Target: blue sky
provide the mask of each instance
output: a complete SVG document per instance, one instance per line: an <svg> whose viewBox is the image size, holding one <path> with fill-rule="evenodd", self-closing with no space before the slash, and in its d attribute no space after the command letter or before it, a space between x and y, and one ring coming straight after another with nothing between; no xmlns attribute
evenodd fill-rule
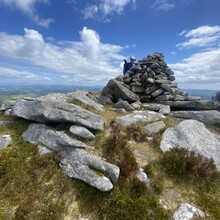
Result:
<svg viewBox="0 0 220 220"><path fill-rule="evenodd" d="M0 85L12 84L19 85L44 84L64 84L90 86L99 85L104 86L111 79L121 74L123 61L133 55L138 59L142 59L149 54L156 52L162 52L169 67L175 72L176 80L180 88L220 90L220 0L214 0L92 0L88 1L70 0L0 0Z"/></svg>

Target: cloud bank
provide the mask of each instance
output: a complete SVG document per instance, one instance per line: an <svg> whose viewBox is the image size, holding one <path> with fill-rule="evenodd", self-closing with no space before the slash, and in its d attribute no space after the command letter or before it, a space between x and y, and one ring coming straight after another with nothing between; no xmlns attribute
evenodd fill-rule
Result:
<svg viewBox="0 0 220 220"><path fill-rule="evenodd" d="M79 32L80 41L74 42L58 41L60 42L46 41L38 31L25 28L23 36L17 35L10 35L6 33L0 33L0 57L4 58L7 62L0 62L0 79L14 79L18 81L28 80L30 83L37 79L38 82L42 82L44 79L49 82L56 83L73 84L81 82L82 84L89 85L102 84L121 73L120 64L124 57L119 53L123 50L122 46L110 44L103 44L100 40L99 34L93 30L85 27Z"/></svg>
<svg viewBox="0 0 220 220"><path fill-rule="evenodd" d="M38 25L44 27L49 27L49 26L53 21L53 19L51 18L44 19L40 17L40 16L36 10L35 7L37 4L43 4L47 5L49 4L49 0L0 0L0 5L3 5L12 9L20 10L21 11L29 17L30 17L32 21L33 21Z"/></svg>

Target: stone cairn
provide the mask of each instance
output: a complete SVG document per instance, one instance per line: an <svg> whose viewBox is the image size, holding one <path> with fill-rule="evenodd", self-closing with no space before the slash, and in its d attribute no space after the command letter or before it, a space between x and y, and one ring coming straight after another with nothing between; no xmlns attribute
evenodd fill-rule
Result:
<svg viewBox="0 0 220 220"><path fill-rule="evenodd" d="M178 88L177 83L172 83L175 79L174 72L169 68L164 59L164 55L161 53L156 52L156 53L149 55L141 60L140 60L129 70L122 76L117 77L115 80L119 81L121 85L127 88L128 90L136 95L141 102L164 101L196 101L200 100L200 97L195 97L186 92L182 91ZM113 83L109 83L103 90L102 95L106 96L106 93L111 98L113 102L117 102L117 97L111 97L112 93L109 85Z"/></svg>

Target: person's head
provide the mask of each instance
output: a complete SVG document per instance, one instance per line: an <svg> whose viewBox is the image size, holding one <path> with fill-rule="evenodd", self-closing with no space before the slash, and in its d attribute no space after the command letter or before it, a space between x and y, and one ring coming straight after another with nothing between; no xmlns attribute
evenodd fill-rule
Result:
<svg viewBox="0 0 220 220"><path fill-rule="evenodd" d="M133 63L136 61L136 58L133 56L130 57L130 62Z"/></svg>

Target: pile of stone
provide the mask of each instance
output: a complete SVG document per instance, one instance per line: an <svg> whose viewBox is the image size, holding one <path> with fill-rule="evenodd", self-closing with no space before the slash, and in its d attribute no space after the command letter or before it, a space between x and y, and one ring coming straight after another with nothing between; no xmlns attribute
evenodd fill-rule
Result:
<svg viewBox="0 0 220 220"><path fill-rule="evenodd" d="M124 100L132 102L138 100L142 102L163 101L196 101L200 100L200 97L194 97L187 93L182 91L178 88L177 83L172 83L175 79L173 71L169 68L164 59L164 54L155 52L157 53L149 55L136 63L131 69L126 72L124 76L117 77L115 80L119 82L112 82L111 80L103 90L101 99L106 96L110 98L113 102L117 102L118 95L117 97L116 92L112 91L115 83L120 84L119 86L125 87L129 92L129 98L130 96L134 97L130 100ZM132 95L130 94L135 93Z"/></svg>

